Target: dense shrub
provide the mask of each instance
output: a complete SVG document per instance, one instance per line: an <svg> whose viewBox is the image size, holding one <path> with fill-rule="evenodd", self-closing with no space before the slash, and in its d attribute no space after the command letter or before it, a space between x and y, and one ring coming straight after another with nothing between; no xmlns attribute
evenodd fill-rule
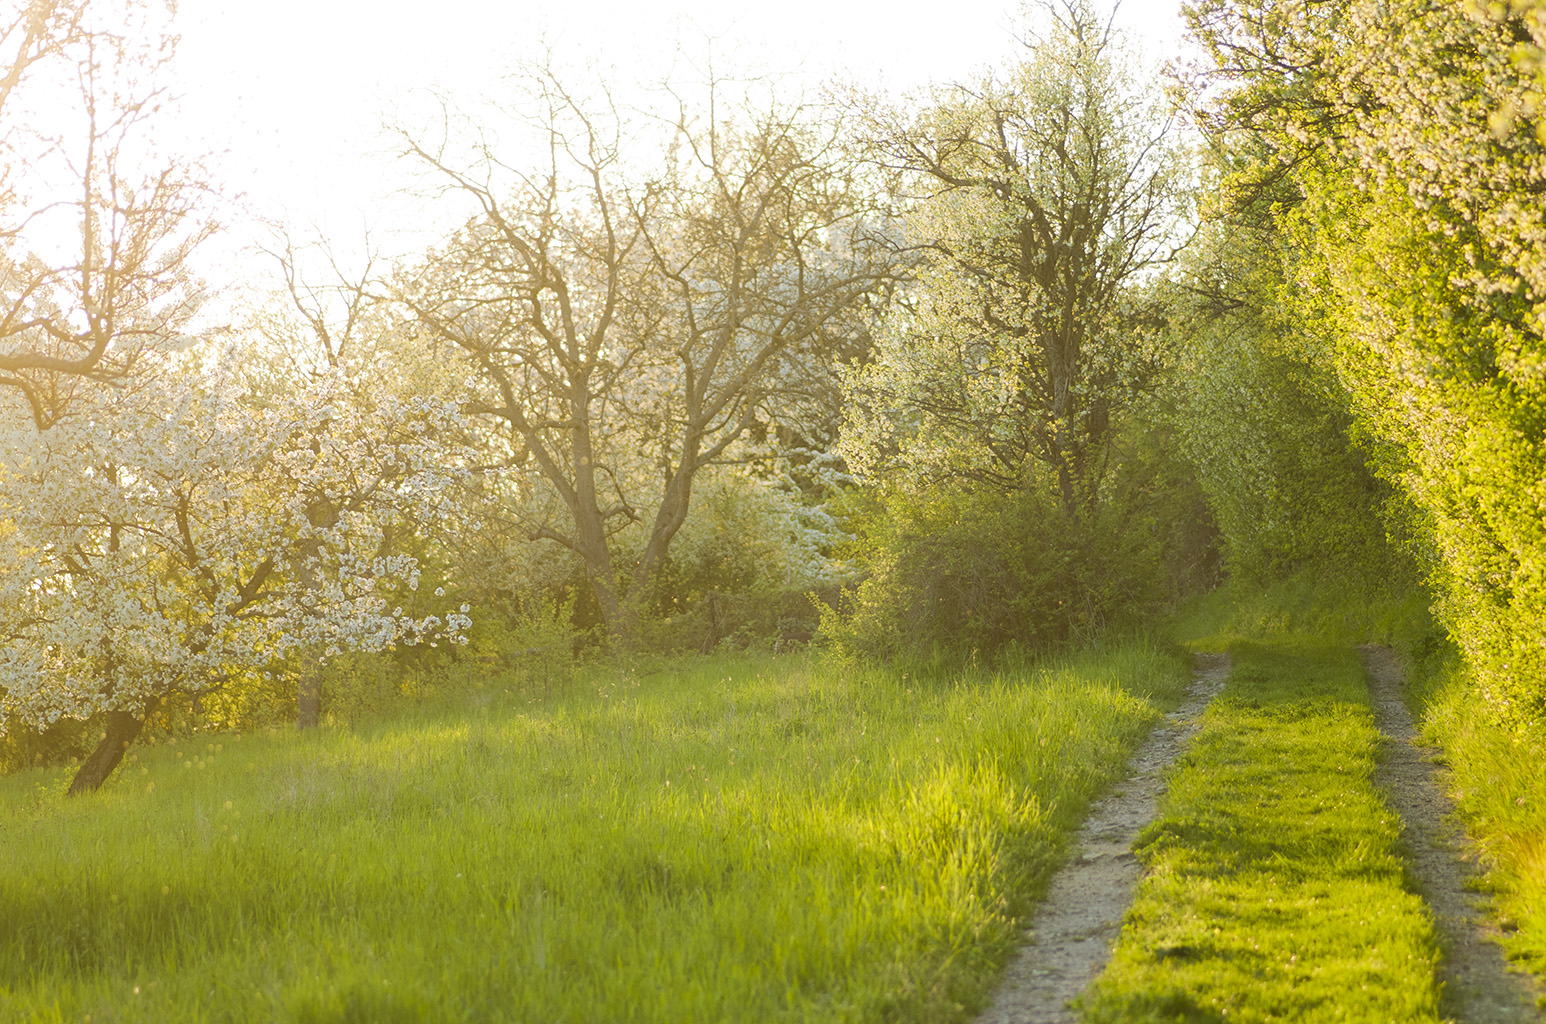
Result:
<svg viewBox="0 0 1546 1024"><path fill-rule="evenodd" d="M1526 12L1530 4L1435 4L1425 0L1229 0L1192 11L1193 26L1215 63L1204 122L1236 157L1230 179L1236 199L1269 193L1291 289L1278 297L1280 319L1313 324L1324 342L1316 358L1334 368L1377 473L1403 498L1401 525L1416 537L1441 620L1459 648L1489 712L1524 729L1546 717L1546 532L1541 513L1546 475L1546 306L1546 239L1540 201L1546 138L1540 72L1546 50L1546 23Z"/></svg>
<svg viewBox="0 0 1546 1024"><path fill-rule="evenodd" d="M1157 454L1155 437L1139 434L1128 462L1108 480L1104 501L1083 517L1068 514L1051 487L1029 487L1007 494L986 489L939 487L922 494L894 493L861 518L862 545L869 553L867 578L847 594L841 608L823 618L823 633L843 650L871 656L917 655L940 651L995 653L1011 648L1043 652L1088 637L1111 625L1139 620L1179 594L1213 580L1214 531L1199 492Z"/></svg>

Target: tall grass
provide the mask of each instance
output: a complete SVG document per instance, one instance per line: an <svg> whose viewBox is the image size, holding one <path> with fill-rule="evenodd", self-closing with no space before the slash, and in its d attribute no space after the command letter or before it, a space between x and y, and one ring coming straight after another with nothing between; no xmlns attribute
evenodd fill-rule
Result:
<svg viewBox="0 0 1546 1024"><path fill-rule="evenodd" d="M1191 603L1178 618L1173 630L1195 648L1223 651L1234 641L1254 642L1276 638L1330 645L1376 642L1404 648L1420 644L1436 629L1427 611L1432 599L1419 589L1398 582L1390 586L1374 585L1358 577L1339 579L1304 573L1267 584L1250 585L1232 581Z"/></svg>
<svg viewBox="0 0 1546 1024"><path fill-rule="evenodd" d="M1546 723L1505 725L1497 722L1452 651L1440 650L1410 652L1408 660L1416 679L1419 713L1425 738L1443 748L1458 811L1484 851L1485 879L1503 935L1502 944L1513 962L1546 981Z"/></svg>
<svg viewBox="0 0 1546 1024"><path fill-rule="evenodd" d="M1181 658L1136 643L1025 671L924 679L810 659L699 659L647 677L597 674L557 697L407 718L351 731L215 737L147 748L95 797L62 801L62 773L24 772L0 783L0 1020L241 1021L541 1020L545 1021L956 1020L978 1006L1013 944L1016 919L1047 879L1088 800L1120 774L1131 749L1186 682Z"/></svg>

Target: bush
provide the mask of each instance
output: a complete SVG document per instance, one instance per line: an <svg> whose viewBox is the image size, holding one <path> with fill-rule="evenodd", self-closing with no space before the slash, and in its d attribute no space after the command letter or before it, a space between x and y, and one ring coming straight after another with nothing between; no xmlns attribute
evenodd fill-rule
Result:
<svg viewBox="0 0 1546 1024"><path fill-rule="evenodd" d="M1135 618L1168 602L1179 584L1170 575L1176 561L1165 548L1177 531L1162 526L1164 509L1155 492L1105 501L1097 511L1078 518L1065 513L1049 489L1028 489L1008 495L982 490L941 488L924 495L894 495L861 523L870 564L867 579L846 594L841 610L823 617L822 634L847 653L884 657L927 655L939 651L995 653L1013 648L1042 651L1089 638L1116 622Z"/></svg>
<svg viewBox="0 0 1546 1024"><path fill-rule="evenodd" d="M720 470L707 475L695 491L692 512L651 581L639 637L641 649L662 653L689 651L710 652L720 645L770 648L809 641L818 626L818 612L811 599L813 592L834 603L839 580L848 569L833 553L851 539L824 506L813 503L796 488L738 471Z"/></svg>

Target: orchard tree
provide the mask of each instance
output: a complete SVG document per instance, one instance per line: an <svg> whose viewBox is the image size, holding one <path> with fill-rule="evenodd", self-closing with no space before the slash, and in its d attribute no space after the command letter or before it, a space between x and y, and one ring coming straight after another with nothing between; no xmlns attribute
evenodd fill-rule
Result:
<svg viewBox="0 0 1546 1024"><path fill-rule="evenodd" d="M1007 490L1019 488L1037 471L1049 475L1068 515L1090 512L1109 456L1113 421L1148 386L1161 359L1158 309L1144 285L1180 248L1188 167L1163 104L1135 78L1110 24L1082 0L1040 5L1047 32L1027 39L1027 58L1007 72L941 90L922 112L884 111L870 123L874 160L894 172L898 189L913 203L906 236L922 263L916 280L887 314L874 361L854 371L847 384L852 409L843 452L861 476L878 477L896 469L921 480L964 479Z"/></svg>
<svg viewBox="0 0 1546 1024"><path fill-rule="evenodd" d="M198 694L240 685L255 673L278 670L294 653L381 649L439 635L457 636L468 622L460 612L414 620L386 600L393 588L418 585L415 559L383 552L383 533L405 518L419 524L434 517L455 471L439 438L454 427L455 411L430 400L364 402L337 377L321 376L258 409L184 361L149 375L147 354L134 378L79 390L67 412L44 430L27 421L0 434L0 523L6 524L0 539L0 726L44 727L62 718L104 717L105 736L74 777L71 794L96 788L108 777L157 704L172 693ZM321 522L311 511L320 500L336 512Z"/></svg>
<svg viewBox="0 0 1546 1024"><path fill-rule="evenodd" d="M142 351L182 332L199 304L200 290L186 268L187 255L212 232L207 187L197 166L159 149L155 128L171 115L164 77L177 42L170 26L172 4L149 0L31 0L15 8L0 28L0 385L24 396L27 413L41 426L53 421L82 376L105 378L128 373Z"/></svg>
<svg viewBox="0 0 1546 1024"><path fill-rule="evenodd" d="M259 407L285 403L293 388L308 389L325 380L350 407L368 407L385 394L406 394L390 359L381 350L381 342L393 333L381 301L367 290L375 257L368 250L359 273L349 273L327 240L300 245L283 226L275 226L272 246L266 252L280 272L284 290L253 316L250 328L271 357L248 366L245 392ZM319 646L296 652L298 667L296 723L301 730L319 725L322 697L322 672L326 659ZM368 495L344 496L298 482L308 524L322 530L336 525L349 502L368 499ZM320 594L327 574L321 538L311 538L296 548L295 575L299 586ZM326 262L330 272L320 281L308 276L303 263ZM458 450L456 438L441 434L438 439L452 463ZM391 546L389 534L382 536L382 554Z"/></svg>
<svg viewBox="0 0 1546 1024"><path fill-rule="evenodd" d="M530 117L545 163L528 171L482 136L468 157L404 134L405 150L473 209L468 223L412 273L400 278L396 292L429 345L457 354L472 382L463 407L500 429L499 455L513 472L525 473L532 499L509 510L524 519L528 535L570 548L582 561L601 614L614 637L627 642L651 580L687 517L703 469L741 456L744 441L795 425L831 396L833 354L864 345L868 301L896 281L896 263L874 237L871 205L854 166L840 150L840 129L816 109L730 101L725 82L709 82L697 108L681 97L665 115L633 117L609 102L584 103L546 67L533 70L519 108ZM632 523L645 534L638 552L620 557L613 539Z"/></svg>

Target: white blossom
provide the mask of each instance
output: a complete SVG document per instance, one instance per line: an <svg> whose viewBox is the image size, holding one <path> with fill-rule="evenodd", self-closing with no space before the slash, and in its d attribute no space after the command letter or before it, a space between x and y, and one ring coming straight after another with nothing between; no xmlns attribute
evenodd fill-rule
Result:
<svg viewBox="0 0 1546 1024"><path fill-rule="evenodd" d="M174 691L201 692L272 668L297 651L382 650L403 643L457 635L469 625L465 613L417 619L390 611L387 596L394 587L417 585L419 563L382 545L389 520L429 526L443 513L444 494L462 475L460 451L441 443L456 413L442 402L370 393L344 375L322 375L259 402L201 374L186 360L120 386L83 386L62 420L43 431L16 415L0 434L0 721L45 726L63 717L84 717L112 707L138 712L151 699Z"/></svg>

